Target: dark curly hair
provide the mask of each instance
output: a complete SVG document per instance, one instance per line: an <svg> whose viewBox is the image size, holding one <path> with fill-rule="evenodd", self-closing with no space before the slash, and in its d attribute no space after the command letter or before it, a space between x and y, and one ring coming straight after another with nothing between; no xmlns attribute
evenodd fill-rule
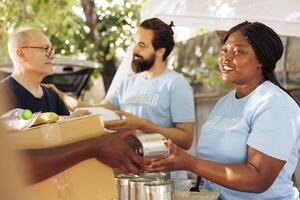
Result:
<svg viewBox="0 0 300 200"><path fill-rule="evenodd" d="M174 33L171 27L175 25L171 21L170 25L168 25L161 20L157 18L149 18L151 19L144 20L140 25L140 27L145 29L152 30L153 32L152 44L155 50L162 48L165 48L166 50L164 54L163 59L164 60L168 57L170 53L173 49L175 43L174 40L174 36L173 38Z"/></svg>

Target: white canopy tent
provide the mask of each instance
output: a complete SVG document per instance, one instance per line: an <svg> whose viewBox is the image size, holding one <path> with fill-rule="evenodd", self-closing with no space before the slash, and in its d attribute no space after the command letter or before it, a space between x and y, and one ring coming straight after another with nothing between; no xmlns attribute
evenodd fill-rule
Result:
<svg viewBox="0 0 300 200"><path fill-rule="evenodd" d="M161 19L167 23L173 21L176 27L205 28L216 30L228 30L233 26L245 20L252 21L259 21L268 25L281 35L296 36L300 37L300 0L280 0L276 1L272 0L162 0L148 0L143 6L141 10L141 19L142 21L149 18L156 17ZM116 86L131 72L131 67L132 47L130 47L125 56L115 76L111 86L109 92L113 91Z"/></svg>
<svg viewBox="0 0 300 200"><path fill-rule="evenodd" d="M253 22L254 21L258 21L264 23L272 28L281 35L290 36L295 36L300 37L300 0L280 0L276 1L272 0L148 0L143 6L141 10L141 21L149 18L156 17L162 19L164 22L169 23L173 21L175 25L175 33L181 30L180 27L185 27L193 29L198 28L207 28L213 30L228 30L235 25L246 20ZM121 81L128 77L131 72L132 46L128 48L125 56L118 69L108 93L112 92L119 85ZM189 152L195 156L195 142ZM300 178L300 171L298 175Z"/></svg>
<svg viewBox="0 0 300 200"><path fill-rule="evenodd" d="M159 18L166 22L173 21L176 26L207 28L214 30L228 30L233 26L245 20L252 21L259 21L266 24L274 29L278 33L282 35L296 36L300 37L300 0L280 0L276 1L272 0L162 0L149 0L143 5L141 12L141 18L142 20L153 17Z"/></svg>

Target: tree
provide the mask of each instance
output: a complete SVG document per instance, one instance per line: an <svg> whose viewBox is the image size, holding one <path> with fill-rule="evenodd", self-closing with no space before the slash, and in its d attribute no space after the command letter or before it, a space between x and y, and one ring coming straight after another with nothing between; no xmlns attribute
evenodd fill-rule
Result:
<svg viewBox="0 0 300 200"><path fill-rule="evenodd" d="M86 20L86 24L90 29L90 39L95 45L95 52L93 52L93 56L104 66L102 73L106 90L108 90L109 86L116 71L116 59L115 55L117 48L121 48L125 50L131 42L133 30L138 24L139 19L138 14L142 1L128 1L130 0L119 1L119 4L113 1L106 1L111 3L109 4L102 4L102 6L96 6L95 1L91 0L81 0L82 5Z"/></svg>
<svg viewBox="0 0 300 200"><path fill-rule="evenodd" d="M139 24L139 12L143 0L103 0L99 1L95 0L19 0L3 0L0 4L0 31L0 42L1 46L0 49L1 55L7 54L6 45L7 37L7 33L12 32L22 26L29 26L37 28L45 32L52 42L56 52L64 55L83 56L87 59L97 61L101 66L101 71L104 81L106 92L109 87L117 68L118 59L116 52L124 50L130 45L134 28Z"/></svg>

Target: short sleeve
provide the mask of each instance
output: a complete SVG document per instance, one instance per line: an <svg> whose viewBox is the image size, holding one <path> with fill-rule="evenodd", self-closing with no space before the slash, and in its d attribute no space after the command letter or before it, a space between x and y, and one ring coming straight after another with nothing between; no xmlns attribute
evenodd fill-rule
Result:
<svg viewBox="0 0 300 200"><path fill-rule="evenodd" d="M264 111L258 115L253 121L252 129L249 136L247 143L251 147L269 156L282 160L288 160L289 157L293 149L297 137L296 126L293 120L292 114L287 107L277 107L275 108L269 108Z"/></svg>
<svg viewBox="0 0 300 200"><path fill-rule="evenodd" d="M123 83L124 85L124 81L122 81L120 85L119 85L112 91L108 94L107 95L105 98L112 103L115 107L120 108L120 94L122 89L121 85L122 86Z"/></svg>
<svg viewBox="0 0 300 200"><path fill-rule="evenodd" d="M170 93L170 107L172 122L176 123L177 122L194 122L195 120L195 114L194 101L193 92L191 87L187 82L182 79L177 79L174 83Z"/></svg>

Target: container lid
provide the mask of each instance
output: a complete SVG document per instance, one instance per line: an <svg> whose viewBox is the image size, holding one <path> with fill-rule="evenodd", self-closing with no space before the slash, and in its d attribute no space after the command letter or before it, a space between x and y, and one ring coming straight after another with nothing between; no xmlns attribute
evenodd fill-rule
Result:
<svg viewBox="0 0 300 200"><path fill-rule="evenodd" d="M144 188L144 184L149 183L153 181L153 179L141 178L140 176L139 178L135 178L130 180L129 183L130 181L130 187L133 187L137 189L142 189Z"/></svg>
<svg viewBox="0 0 300 200"><path fill-rule="evenodd" d="M142 178L146 178L156 180L165 180L167 175L166 173L161 172L159 173L145 173L141 175Z"/></svg>
<svg viewBox="0 0 300 200"><path fill-rule="evenodd" d="M136 175L132 175L120 174L116 176L115 179L116 182L121 185L127 185L129 184L129 180L132 179L139 177Z"/></svg>
<svg viewBox="0 0 300 200"><path fill-rule="evenodd" d="M115 178L118 179L128 179L137 178L140 176L133 174L118 174L118 176L117 174Z"/></svg>

